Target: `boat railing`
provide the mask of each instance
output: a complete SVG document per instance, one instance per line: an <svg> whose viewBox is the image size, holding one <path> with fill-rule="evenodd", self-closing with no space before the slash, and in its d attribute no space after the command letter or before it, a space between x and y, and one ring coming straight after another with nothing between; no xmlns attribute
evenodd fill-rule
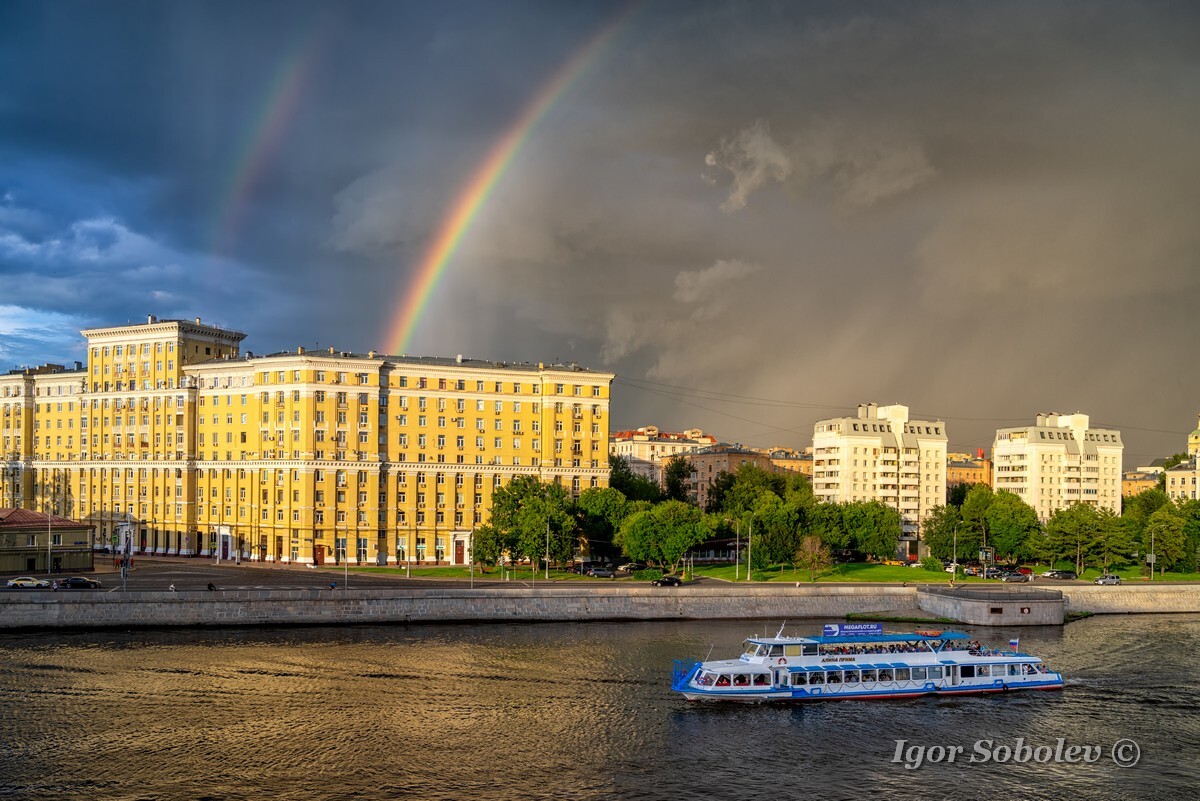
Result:
<svg viewBox="0 0 1200 801"><path fill-rule="evenodd" d="M699 663L698 660L690 659L675 659L672 671L672 687L677 690L682 688L690 677Z"/></svg>

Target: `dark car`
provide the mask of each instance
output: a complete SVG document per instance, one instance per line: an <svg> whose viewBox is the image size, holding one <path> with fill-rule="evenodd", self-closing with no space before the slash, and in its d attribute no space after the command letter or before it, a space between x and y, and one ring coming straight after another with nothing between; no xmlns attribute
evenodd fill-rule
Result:
<svg viewBox="0 0 1200 801"><path fill-rule="evenodd" d="M613 570L606 567L594 567L587 570L587 575L597 578L604 578L615 579L616 575Z"/></svg>
<svg viewBox="0 0 1200 801"><path fill-rule="evenodd" d="M678 576L672 575L665 575L651 581L652 586L667 586L674 587L681 586L682 581Z"/></svg>
<svg viewBox="0 0 1200 801"><path fill-rule="evenodd" d="M1077 574L1073 571L1061 570L1054 570L1047 573L1046 577L1054 579L1065 580L1073 580L1077 578Z"/></svg>
<svg viewBox="0 0 1200 801"><path fill-rule="evenodd" d="M60 588L67 589L99 589L102 583L98 580L80 576L73 576L59 581Z"/></svg>

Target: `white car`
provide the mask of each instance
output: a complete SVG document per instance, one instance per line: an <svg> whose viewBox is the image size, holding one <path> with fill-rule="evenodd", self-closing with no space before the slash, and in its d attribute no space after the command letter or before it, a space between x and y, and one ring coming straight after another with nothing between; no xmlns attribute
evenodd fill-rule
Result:
<svg viewBox="0 0 1200 801"><path fill-rule="evenodd" d="M945 566L945 572L952 573L956 573L959 566L958 563L952 563Z"/></svg>
<svg viewBox="0 0 1200 801"><path fill-rule="evenodd" d="M1094 580L1094 584L1099 585L1121 585L1121 580L1118 575L1110 574L1104 574Z"/></svg>
<svg viewBox="0 0 1200 801"><path fill-rule="evenodd" d="M49 587L49 581L27 576L22 576L8 580L6 586L10 588L45 588Z"/></svg>

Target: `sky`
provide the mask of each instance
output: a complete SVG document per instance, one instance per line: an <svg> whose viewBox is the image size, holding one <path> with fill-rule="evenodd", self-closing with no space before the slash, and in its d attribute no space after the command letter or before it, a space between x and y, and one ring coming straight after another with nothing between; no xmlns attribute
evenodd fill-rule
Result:
<svg viewBox="0 0 1200 801"><path fill-rule="evenodd" d="M85 359L81 329L147 318L199 318L247 333L244 349L264 353L298 347L577 364L614 373L612 428L698 429L746 446L808 446L815 420L853 414L858 403L906 404L915 418L945 420L952 450L990 449L996 428L1031 423L1038 412L1089 413L1093 424L1123 430L1126 468L1183 450L1200 411L1200 373L1188 355L1200 340L1200 5L1159 2L520 2L9 2L0 5L0 368Z"/></svg>

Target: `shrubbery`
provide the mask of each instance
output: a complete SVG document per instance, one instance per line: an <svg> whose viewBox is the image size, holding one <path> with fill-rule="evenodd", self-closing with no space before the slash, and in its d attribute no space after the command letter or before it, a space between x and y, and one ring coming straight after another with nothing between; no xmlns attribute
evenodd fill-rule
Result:
<svg viewBox="0 0 1200 801"><path fill-rule="evenodd" d="M647 569L635 571L633 574L634 579L642 581L651 581L662 577L663 573L662 569Z"/></svg>
<svg viewBox="0 0 1200 801"><path fill-rule="evenodd" d="M927 556L920 561L924 569L930 572L938 573L942 572L944 568L942 562L934 556Z"/></svg>

